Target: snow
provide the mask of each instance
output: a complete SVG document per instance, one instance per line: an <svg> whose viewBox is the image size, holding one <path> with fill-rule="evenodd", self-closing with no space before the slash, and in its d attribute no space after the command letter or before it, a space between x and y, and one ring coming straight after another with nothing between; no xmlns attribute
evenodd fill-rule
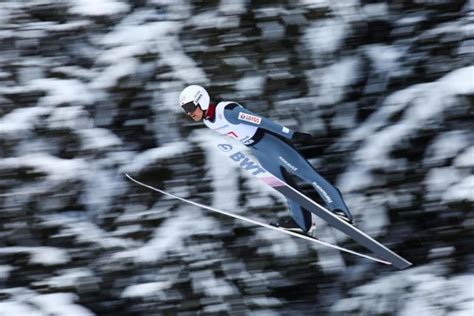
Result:
<svg viewBox="0 0 474 316"><path fill-rule="evenodd" d="M396 21L396 25L398 26L402 26L415 24L426 20L427 19L425 15L423 14L419 14L421 15L408 16L402 17Z"/></svg>
<svg viewBox="0 0 474 316"><path fill-rule="evenodd" d="M38 282L39 284L48 286L50 288L57 289L66 288L70 288L75 287L78 283L80 279L85 278L94 278L94 274L93 271L87 268L72 268L61 271L61 275L51 277L51 278L44 280Z"/></svg>
<svg viewBox="0 0 474 316"><path fill-rule="evenodd" d="M335 53L336 51L341 45L344 39L347 35L347 27L343 20L336 18L330 19L319 20L315 22L312 22L311 26L306 29L303 38L303 43L311 50L313 57L317 58L321 56L321 55Z"/></svg>
<svg viewBox="0 0 474 316"><path fill-rule="evenodd" d="M0 247L0 254L7 254L26 253L30 253L30 264L39 264L47 266L59 265L64 264L70 262L70 258L66 250L61 249L53 247L46 247L42 246L34 247L24 247L18 246L14 247Z"/></svg>
<svg viewBox="0 0 474 316"><path fill-rule="evenodd" d="M249 97L255 97L261 95L262 95L265 82L265 78L263 76L253 75L247 75L238 80L235 85L236 89L244 95L244 96Z"/></svg>
<svg viewBox="0 0 474 316"><path fill-rule="evenodd" d="M364 167L354 166L349 167L343 174L338 177L336 186L343 192L359 191L371 186L376 186L382 183L380 178L373 177L371 173Z"/></svg>
<svg viewBox="0 0 474 316"><path fill-rule="evenodd" d="M10 265L0 265L0 281L6 280L9 276L11 271L15 270L14 269L14 267Z"/></svg>
<svg viewBox="0 0 474 316"><path fill-rule="evenodd" d="M30 65L26 63L18 70L17 75L17 80L19 84L24 84L29 82L33 80L36 80L42 78L45 74L43 65L41 65L41 63ZM8 76L5 77L8 78Z"/></svg>
<svg viewBox="0 0 474 316"><path fill-rule="evenodd" d="M122 144L122 141L108 129L100 128L87 128L85 129L81 129L76 132L81 138L81 149L86 150L99 150L115 146L118 146Z"/></svg>
<svg viewBox="0 0 474 316"><path fill-rule="evenodd" d="M124 291L122 292L121 297L126 298L134 298L139 297L156 296L160 292L167 289L172 285L171 281L161 281L159 282L152 282L137 284L126 287Z"/></svg>
<svg viewBox="0 0 474 316"><path fill-rule="evenodd" d="M35 247L24 249L27 247L9 247L12 248L19 248L20 252L24 250L28 251L33 255L30 259L31 264L32 263L46 265L53 265L62 264L70 262L69 256L65 250L57 248L49 247Z"/></svg>
<svg viewBox="0 0 474 316"><path fill-rule="evenodd" d="M40 122L42 116L49 114L53 110L45 107L32 107L30 108L24 108L16 109L0 118L0 135L3 137L7 136L12 137L19 137L32 130L36 124Z"/></svg>
<svg viewBox="0 0 474 316"><path fill-rule="evenodd" d="M255 305L261 307L269 307L282 306L285 304L280 300L275 298L263 297L254 297L256 298L251 298L246 300L247 303L253 305Z"/></svg>
<svg viewBox="0 0 474 316"><path fill-rule="evenodd" d="M307 243L307 241L303 241L298 238L291 236L286 236L279 232L273 230L267 229L257 229L256 232L257 236L257 240L269 240L268 245L258 247L257 254L264 256L265 255L271 255L278 258L287 257L296 257L302 254L302 249L297 245Z"/></svg>
<svg viewBox="0 0 474 316"><path fill-rule="evenodd" d="M435 248L430 249L428 257L431 259L434 258L438 258L449 257L449 256L454 254L455 250L455 247L453 246L449 246L445 247L441 247Z"/></svg>
<svg viewBox="0 0 474 316"><path fill-rule="evenodd" d="M470 94L474 93L474 66L470 66L455 70L451 72L439 80L439 83L447 90L447 94L451 94L460 95Z"/></svg>
<svg viewBox="0 0 474 316"><path fill-rule="evenodd" d="M131 239L114 237L112 232L107 232L94 223L72 216L55 214L57 215L50 215L42 217L41 225L47 227L54 227L59 226L59 230L55 237L61 237L74 236L79 243L91 243L102 249L113 248L132 248L138 246L140 243Z"/></svg>
<svg viewBox="0 0 474 316"><path fill-rule="evenodd" d="M452 186L442 195L442 200L446 202L460 202L465 201L474 202L474 175L470 175L466 177L466 178Z"/></svg>
<svg viewBox="0 0 474 316"><path fill-rule="evenodd" d="M369 171L374 168L392 168L396 163L399 167L404 163L400 160L391 159L389 154L392 149L400 140L413 134L422 126L441 113L455 101L455 96L474 92L474 82L472 77L474 66L457 69L435 82L415 85L390 95L380 108L368 118L366 122L348 136L349 142L362 141L363 143L354 155L354 162L337 181L342 191L349 191L363 188L371 184L373 177ZM405 108L401 119L394 123L388 123L390 116ZM366 181L362 185L358 180L353 178L355 173ZM425 104L430 104L429 108Z"/></svg>
<svg viewBox="0 0 474 316"><path fill-rule="evenodd" d="M345 58L334 64L325 68L314 70L316 71L310 73L309 78L313 85L314 93L318 95L314 99L314 103L322 106L327 105L333 105L342 101L349 85L353 84L357 80L359 73L360 63L359 58L351 57L349 58Z"/></svg>
<svg viewBox="0 0 474 316"><path fill-rule="evenodd" d="M59 129L78 130L92 127L94 123L90 119L88 113L84 110L82 106L68 106L54 109L46 121L47 125L51 129Z"/></svg>
<svg viewBox="0 0 474 316"><path fill-rule="evenodd" d="M116 0L102 0L98 1L94 0L69 0L72 6L69 9L70 12L76 14L88 16L104 16L118 14L128 12L130 9L129 5L122 1Z"/></svg>
<svg viewBox="0 0 474 316"><path fill-rule="evenodd" d="M432 37L440 37L444 35L450 36L453 34L460 34L469 36L472 32L473 28L472 23L466 23L457 19L456 21L441 23L434 27L424 32L421 36Z"/></svg>
<svg viewBox="0 0 474 316"><path fill-rule="evenodd" d="M230 308L228 304L221 303L217 303L219 304L205 305L201 312L206 315L209 314L225 314L229 309ZM269 314L264 314L260 313L263 315L267 315Z"/></svg>
<svg viewBox="0 0 474 316"><path fill-rule="evenodd" d="M463 55L472 56L470 55L474 54L474 41L473 39L470 39L463 41L459 47L458 47L457 52L459 55Z"/></svg>
<svg viewBox="0 0 474 316"><path fill-rule="evenodd" d="M234 288L222 279L217 279L212 270L202 270L200 271L194 271L190 274L191 282L192 287L195 292L208 294L211 297L230 295L234 294L236 292Z"/></svg>
<svg viewBox="0 0 474 316"><path fill-rule="evenodd" d="M180 249L182 250L184 246L183 241L187 236L201 232L206 232L213 231L218 224L212 219L205 216L203 212L193 206L183 205L183 207L173 211L174 216L169 218L157 228L155 229L152 237L144 245L128 250L117 252L111 258L121 260L126 258L130 258L137 263L153 263L159 260L169 252ZM200 219L196 223L196 218Z"/></svg>
<svg viewBox="0 0 474 316"><path fill-rule="evenodd" d="M368 4L364 5L361 9L362 11L365 15L367 20L376 19L390 19L389 10L387 3L371 3L373 4Z"/></svg>
<svg viewBox="0 0 474 316"><path fill-rule="evenodd" d="M185 54L177 36L182 26L180 23L167 21L161 22L144 23L144 20L151 14L147 11L141 12L132 14L121 22L119 26L113 31L107 34L101 41L102 44L112 48L97 57L99 61L110 64L111 70L105 70L112 74L123 76L128 73L133 74L134 70L134 61L125 59L133 56L149 52L159 52L161 64L170 66L173 70L173 76L180 79L184 82L199 82L204 85L208 80L205 74L190 57ZM107 76L97 79L95 86L103 86L107 84L100 81L107 81ZM117 65L118 61L127 63L123 66ZM118 57L115 47L120 47ZM134 37L129 35L134 33Z"/></svg>
<svg viewBox="0 0 474 316"><path fill-rule="evenodd" d="M194 83L198 83L202 85L206 85L210 82L205 73L196 63L195 61L185 54L177 36L168 36L158 43L158 51L162 57L163 63L169 66L173 69L173 76L181 81L189 84Z"/></svg>
<svg viewBox="0 0 474 316"><path fill-rule="evenodd" d="M218 11L224 15L238 15L242 14L246 12L249 1L247 0L220 0L218 8Z"/></svg>
<svg viewBox="0 0 474 316"><path fill-rule="evenodd" d="M472 143L472 139L463 131L459 131L455 130L444 133L438 136L429 147L427 150L427 154L423 161L424 164L429 164L434 163L438 161L443 161L457 156L463 149L468 147Z"/></svg>
<svg viewBox="0 0 474 316"><path fill-rule="evenodd" d="M195 292L202 292L206 295L210 297L230 296L238 293L238 290L233 285L221 278L217 278L211 273L208 275L206 275L207 271L199 271L191 274L192 282L192 286ZM204 275L196 276L196 275L204 273Z"/></svg>
<svg viewBox="0 0 474 316"><path fill-rule="evenodd" d="M54 67L52 70L56 73L61 73L65 74L69 77L75 77L82 80L87 81L93 79L96 75L97 77L97 72L95 69L91 69L83 68L79 66L57 66L59 67Z"/></svg>
<svg viewBox="0 0 474 316"><path fill-rule="evenodd" d="M4 302L0 302L0 311L1 311L3 315L8 316L10 315L15 316L15 315L20 316L46 316L48 315L44 313L34 309L29 304L12 301L2 301Z"/></svg>
<svg viewBox="0 0 474 316"><path fill-rule="evenodd" d="M96 315L86 308L82 306L73 303L79 298L75 295L70 293L53 293L51 294L46 294L38 295L34 297L29 300L31 303L36 305L44 311L49 315L56 315L79 316L94 316Z"/></svg>
<svg viewBox="0 0 474 316"><path fill-rule="evenodd" d="M333 14L341 18L346 22L359 22L361 18L360 9L360 0L347 0L343 1L332 1L330 6Z"/></svg>
<svg viewBox="0 0 474 316"><path fill-rule="evenodd" d="M371 60L372 64L375 69L377 73L387 73L391 71L400 67L398 60L402 57L402 53L396 46L392 46L380 44L374 44L372 45L368 45L363 48L363 50Z"/></svg>
<svg viewBox="0 0 474 316"><path fill-rule="evenodd" d="M367 234L375 237L375 236L386 233L387 229L390 224L390 220L386 210L390 197L386 194L368 196L356 194L345 194L344 193L345 202L353 207L350 208L352 213L356 218L359 228ZM342 235L345 239L346 235Z"/></svg>
<svg viewBox="0 0 474 316"><path fill-rule="evenodd" d="M460 94L468 94L474 92L474 82L472 79L472 74L474 70L474 66L459 69L452 72L435 82L414 85L389 95L380 108L375 112L359 127L350 133L345 141L353 142L365 139L377 132L385 127L389 128L394 124L389 124L389 119L395 114L409 107L416 108L413 112L417 116L410 117L406 112L403 118L398 124L406 128L405 134L409 132L413 126L421 126L421 118L429 119L445 109L450 103L450 97ZM406 125L405 119L412 121L410 125ZM432 104L427 108L425 104Z"/></svg>
<svg viewBox="0 0 474 316"><path fill-rule="evenodd" d="M197 14L193 15L189 18L187 22L191 26L198 30L203 30L201 31L217 28L221 25L225 24L229 20L230 16L229 17L219 16L217 11L211 10Z"/></svg>
<svg viewBox="0 0 474 316"><path fill-rule="evenodd" d="M156 114L162 114L167 111L173 113L178 113L183 115L183 111L178 105L179 95L185 86L183 83L175 82L160 82L153 93L153 101L152 108ZM168 129L173 140L179 137L179 126L177 126L178 118L174 118L166 121L165 122L161 121L159 126L156 127L158 134L158 129L164 128Z"/></svg>
<svg viewBox="0 0 474 316"><path fill-rule="evenodd" d="M447 311L456 306L460 303L473 298L474 293L470 293L465 296L457 296L445 295L446 292L453 293L463 290L466 285L470 284L472 276L464 275L458 279L448 279L444 277L445 271L440 265L433 264L412 268L404 271L394 272L355 288L350 291L350 296L336 302L330 310L334 313L340 313L351 314L356 312L363 315L382 314L413 315L414 310L420 315L445 315ZM448 301L445 300L449 297Z"/></svg>
<svg viewBox="0 0 474 316"><path fill-rule="evenodd" d="M474 146L470 146L457 156L454 161L454 165L459 168L465 168L474 167Z"/></svg>
<svg viewBox="0 0 474 316"><path fill-rule="evenodd" d="M119 216L115 221L119 224L127 224L128 229L123 227L118 228L118 230L114 231L112 235L115 235L130 229L128 223L139 222L146 219L157 219L166 218L171 207L161 203L159 208L153 208L149 210L143 210L143 206L140 204L135 205L131 205L126 213ZM169 201L169 205L174 205L174 201ZM141 229L141 224L137 226ZM133 229L135 225L130 228Z"/></svg>
<svg viewBox="0 0 474 316"><path fill-rule="evenodd" d="M153 164L157 163L165 159L172 159L173 157L180 156L184 154L189 151L189 145L185 142L175 142L163 146L147 150L136 155L134 157L132 161L121 168L121 172L126 173L137 173L144 169L149 168Z"/></svg>
<svg viewBox="0 0 474 316"><path fill-rule="evenodd" d="M132 240L120 238L113 237L109 236L110 234L99 227L95 224L90 222L79 222L76 220L64 225L60 232L59 236L77 236L76 238L77 242L82 243L91 243L96 245L103 249L112 248L117 248L128 249L135 246L139 245L139 243Z"/></svg>
<svg viewBox="0 0 474 316"><path fill-rule="evenodd" d="M101 40L101 44L109 46L123 46L124 49L128 48L132 48L135 46L128 46L135 44L143 44L152 41L156 36L160 37L177 29L178 25L174 22L157 22L146 24L141 24L152 14L148 11L141 10L133 13L125 18L113 31L108 33ZM131 37L130 32L136 36ZM103 61L105 59L99 59ZM113 60L109 60L110 63Z"/></svg>
<svg viewBox="0 0 474 316"><path fill-rule="evenodd" d="M329 274L342 273L346 270L347 266L345 262L344 253L341 251L333 248L320 245L316 243L307 243L307 246L311 248L312 250L317 251L318 259L315 263L323 272ZM319 239L331 244L342 246L341 242L348 239L347 235L341 234L335 234L335 230L323 220L314 215L312 216L313 220L316 224L316 235ZM302 253L298 256L308 256L308 254Z"/></svg>
<svg viewBox="0 0 474 316"><path fill-rule="evenodd" d="M54 182L64 181L77 179L79 175L84 174L87 169L87 165L85 161L81 159L63 159L47 154L39 153L10 158L0 159L0 168L8 168L15 169L23 167L30 167L36 169L37 172L42 172L46 174L46 180Z"/></svg>
<svg viewBox="0 0 474 316"><path fill-rule="evenodd" d="M281 40L284 38L285 34L285 30L284 26L277 21L270 21L266 22L262 22L258 23L258 27L261 29L261 33L262 39L264 39L268 41L276 41Z"/></svg>
<svg viewBox="0 0 474 316"><path fill-rule="evenodd" d="M426 188L430 195L434 196L438 196L444 192L454 184L460 181L463 177L463 173L457 169L452 167L442 167L440 168L433 168L428 172L424 181Z"/></svg>
<svg viewBox="0 0 474 316"><path fill-rule="evenodd" d="M79 29L83 27L89 26L91 22L86 20L80 20L76 21L62 23L56 23L48 21L35 22L31 22L27 24L26 29L46 31L53 32L59 32L74 31Z"/></svg>
<svg viewBox="0 0 474 316"><path fill-rule="evenodd" d="M99 89L104 89L111 88L116 86L120 79L134 74L138 70L139 64L137 60L133 58L122 58L119 62L108 67L96 78L92 84L93 87ZM128 48L127 53L129 53L133 50L129 49ZM136 53L138 48L134 47ZM116 49L112 51L115 53Z"/></svg>
<svg viewBox="0 0 474 316"><path fill-rule="evenodd" d="M91 92L87 85L76 79L66 79L44 78L30 81L29 84L30 88L45 91L47 95L39 99L38 105L43 106L56 106L66 104L86 105L91 104L96 100L93 92Z"/></svg>
<svg viewBox="0 0 474 316"><path fill-rule="evenodd" d="M189 18L191 15L193 7L188 0L149 0L150 4L156 4L165 9L165 12L162 13L164 18L168 20L183 20Z"/></svg>
<svg viewBox="0 0 474 316"><path fill-rule="evenodd" d="M108 157L102 160L98 160L89 163L87 174L83 179L85 186L83 193L80 198L80 202L86 206L91 215L100 217L103 213L109 209L113 200L119 196L123 196L127 191L126 185L124 184L125 178L123 174L118 173L116 169L112 169L114 162L107 159L110 158L108 154Z"/></svg>
<svg viewBox="0 0 474 316"><path fill-rule="evenodd" d="M450 278L446 278L441 276L433 277L426 277L423 281L418 283L415 288L418 293L410 298L407 303L400 312L401 315L405 316L411 315L415 312L419 314L440 315L446 315L448 311L457 310L460 306L460 304L465 304L474 301L474 291L472 291L472 281L474 280L474 276L470 275L463 275ZM445 293L453 293L453 295L445 295Z"/></svg>
<svg viewBox="0 0 474 316"><path fill-rule="evenodd" d="M435 302L423 301L413 300L409 300L403 307L399 313L400 316L418 315L442 316L446 314L439 308L435 304Z"/></svg>
<svg viewBox="0 0 474 316"><path fill-rule="evenodd" d="M303 6L307 6L311 8L322 8L331 7L331 5L332 1L328 0L299 0L299 3L303 5Z"/></svg>
<svg viewBox="0 0 474 316"><path fill-rule="evenodd" d="M379 295L380 291L385 291L392 295L397 295L388 285L394 286L392 282L401 277L399 284L404 284L404 287L398 290L402 296L401 297L405 302L399 312L402 315L411 315L415 312L421 315L446 315L446 312L458 309L460 304L465 304L473 301L474 297L474 291L472 291L472 284L474 276L470 275L461 275L450 278L444 277L439 269L430 269L436 266L429 266L416 268L400 273L396 273L397 276L385 277L383 281L379 281L381 287L377 288L371 288L367 286L366 299L368 304ZM453 293L453 295L447 295L444 293ZM405 293L401 292L405 289ZM368 298L373 295L373 298Z"/></svg>

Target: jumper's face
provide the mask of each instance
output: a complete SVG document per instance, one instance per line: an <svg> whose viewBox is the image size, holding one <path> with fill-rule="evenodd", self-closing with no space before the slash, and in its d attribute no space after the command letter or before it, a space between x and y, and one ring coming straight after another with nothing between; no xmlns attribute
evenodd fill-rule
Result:
<svg viewBox="0 0 474 316"><path fill-rule="evenodd" d="M192 101L191 101L181 105L182 108L186 113L189 116L195 121L199 121L203 118L204 114L204 111L200 108L196 102Z"/></svg>
<svg viewBox="0 0 474 316"><path fill-rule="evenodd" d="M192 112L188 112L187 115L191 117L194 121L198 121L202 120L203 116L204 116L204 112L203 111L200 107L196 107L194 111Z"/></svg>

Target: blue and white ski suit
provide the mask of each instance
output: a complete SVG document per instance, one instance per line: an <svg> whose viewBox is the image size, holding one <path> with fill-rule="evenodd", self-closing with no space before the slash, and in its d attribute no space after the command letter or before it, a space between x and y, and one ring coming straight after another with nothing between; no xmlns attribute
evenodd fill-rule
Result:
<svg viewBox="0 0 474 316"><path fill-rule="evenodd" d="M205 125L221 134L236 138L249 147L252 153L258 160L262 167L286 183L295 186L295 182L291 179L291 175L298 177L311 184L330 210L341 210L352 219L348 209L339 191L314 170L308 161L289 143L295 132L268 119L249 111L239 104L234 102L220 102L216 106L212 105L204 121ZM308 231L312 225L311 213L292 200L288 200L289 207L295 221L304 231Z"/></svg>

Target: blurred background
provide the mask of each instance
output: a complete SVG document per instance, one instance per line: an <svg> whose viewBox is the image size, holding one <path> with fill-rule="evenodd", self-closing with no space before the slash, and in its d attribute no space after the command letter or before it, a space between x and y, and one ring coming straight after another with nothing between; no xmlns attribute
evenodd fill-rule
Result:
<svg viewBox="0 0 474 316"><path fill-rule="evenodd" d="M474 2L463 0L297 0L293 1L237 0L5 0L0 3L0 316L167 315L435 315L465 316L474 314L474 119ZM293 129L314 134L314 143L300 148L316 169L342 191L361 229L414 263L414 267L401 271L180 203L134 185L123 177L125 171L145 182L190 199L268 223L288 214L284 199L221 156L215 144L224 138L187 118L177 105L179 92L188 84L202 84L216 97L239 102L251 110ZM365 250L319 221L317 234L320 238L361 252Z"/></svg>

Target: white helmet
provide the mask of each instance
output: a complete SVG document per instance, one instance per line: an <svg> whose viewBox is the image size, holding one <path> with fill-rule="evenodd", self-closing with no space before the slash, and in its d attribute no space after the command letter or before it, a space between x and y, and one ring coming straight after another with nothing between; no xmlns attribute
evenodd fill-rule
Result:
<svg viewBox="0 0 474 316"><path fill-rule="evenodd" d="M207 91L202 87L198 85L190 85L184 89L181 93L179 97L179 103L182 108L188 113L193 112L198 105L203 111L207 110L210 102L210 97Z"/></svg>

